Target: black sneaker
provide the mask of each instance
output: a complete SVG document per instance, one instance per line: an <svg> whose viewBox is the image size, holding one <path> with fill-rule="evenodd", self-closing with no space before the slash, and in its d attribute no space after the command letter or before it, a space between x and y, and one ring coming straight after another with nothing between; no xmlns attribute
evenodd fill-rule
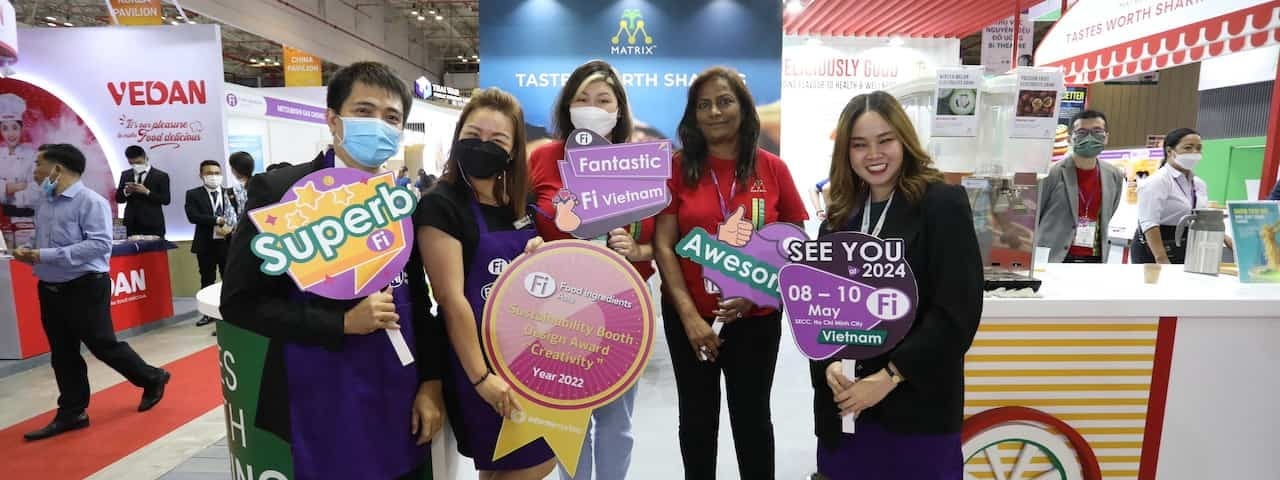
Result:
<svg viewBox="0 0 1280 480"><path fill-rule="evenodd" d="M213 318L208 316L201 316L203 317L194 324L198 327L208 325L216 321L217 320Z"/></svg>

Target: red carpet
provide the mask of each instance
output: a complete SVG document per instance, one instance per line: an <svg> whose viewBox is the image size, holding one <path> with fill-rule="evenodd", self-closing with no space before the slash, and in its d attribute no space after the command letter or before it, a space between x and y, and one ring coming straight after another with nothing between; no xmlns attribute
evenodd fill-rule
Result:
<svg viewBox="0 0 1280 480"><path fill-rule="evenodd" d="M41 428L51 421L55 412L49 411L0 431L0 479L82 479L127 456L214 408L222 404L216 347L209 347L163 366L172 376L163 400L152 410L142 413L136 411L142 390L124 381L92 395L89 409L90 427L36 442L27 442L21 437L24 433Z"/></svg>

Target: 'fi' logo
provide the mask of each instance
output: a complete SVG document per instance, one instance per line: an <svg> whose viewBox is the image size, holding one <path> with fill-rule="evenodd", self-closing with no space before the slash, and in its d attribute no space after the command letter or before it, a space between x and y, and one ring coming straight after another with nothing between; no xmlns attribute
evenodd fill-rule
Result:
<svg viewBox="0 0 1280 480"><path fill-rule="evenodd" d="M527 275L524 280L524 285L528 293L534 297L542 299L547 298L553 295L556 289L556 280L551 276L542 272L535 272Z"/></svg>
<svg viewBox="0 0 1280 480"><path fill-rule="evenodd" d="M619 22L619 30L611 39L612 45L619 45L625 34L627 45L636 45L639 36L643 33L643 43L650 46L653 42L653 38L646 32L646 23L641 12L637 9L625 9Z"/></svg>

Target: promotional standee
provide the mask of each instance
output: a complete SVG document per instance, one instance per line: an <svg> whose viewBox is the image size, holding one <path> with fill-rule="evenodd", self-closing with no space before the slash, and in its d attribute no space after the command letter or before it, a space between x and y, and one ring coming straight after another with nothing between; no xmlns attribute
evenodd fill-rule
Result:
<svg viewBox="0 0 1280 480"><path fill-rule="evenodd" d="M837 232L812 241L786 243L785 250L790 263L782 267L779 276L780 289L796 343L803 354L812 360L841 359L847 376L854 372L854 360L872 358L888 352L904 339L913 324L918 296L915 277L905 257L905 243L900 239L882 239L859 232ZM853 417L845 417L843 426L845 433L854 433Z"/></svg>
<svg viewBox="0 0 1280 480"><path fill-rule="evenodd" d="M277 204L255 209L247 214L261 232L250 242L253 253L264 261L260 269L268 275L288 275L305 294L337 299L352 299L367 296L390 286L397 309L409 303L409 287L402 274L413 247L412 213L416 205L416 196L406 187L395 187L393 172L374 175L350 168L328 168L301 178ZM324 436L319 430L294 422L292 446L273 434L256 428L257 410L268 341L257 334L220 321L218 339L229 446L236 478L273 479L307 478L308 466L294 463L308 446L299 437ZM412 338L412 322L401 322L401 329L347 339L343 354L358 355L365 351L391 359L408 372L395 370L397 365L387 364L388 375L405 374L417 379L412 350L405 339ZM318 358L312 349L285 344L291 375L307 368L291 362L295 359L321 367L333 358ZM322 397L338 397L342 395L312 395L291 390L291 396L292 408L327 408L316 400ZM399 446L387 444L389 462L405 462Z"/></svg>
<svg viewBox="0 0 1280 480"><path fill-rule="evenodd" d="M580 240L564 240L547 243L532 254L520 257L505 267L488 295L483 316L482 337L484 351L500 377L508 383L521 400L521 412L503 421L494 455L495 461L542 437L568 472L574 475L592 410L607 404L627 391L638 379L651 355L655 324L653 306L647 283L624 257L601 245Z"/></svg>
<svg viewBox="0 0 1280 480"><path fill-rule="evenodd" d="M662 211L671 202L666 183L671 174L671 145L667 141L610 145L607 140L592 131L581 129L573 131L566 143L564 160L557 162L565 186L553 201L555 211L551 215L558 229L581 239L593 239L607 234L610 230L644 220Z"/></svg>

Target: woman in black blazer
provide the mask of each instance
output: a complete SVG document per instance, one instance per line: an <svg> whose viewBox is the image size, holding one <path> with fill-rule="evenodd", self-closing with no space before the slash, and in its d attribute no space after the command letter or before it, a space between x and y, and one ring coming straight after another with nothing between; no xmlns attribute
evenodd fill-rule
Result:
<svg viewBox="0 0 1280 480"><path fill-rule="evenodd" d="M819 472L829 479L960 479L963 473L960 434L963 411L963 362L978 327L983 301L983 276L980 253L966 192L960 187L945 184L917 138L914 127L896 99L885 92L876 92L853 97L840 116L831 168L831 203L821 233L858 230L883 238L900 238L905 242L907 259L916 277L919 294L915 323L898 347L879 357L857 362L857 372L844 372L840 361L811 362ZM856 435L841 433L841 414L857 414Z"/></svg>

